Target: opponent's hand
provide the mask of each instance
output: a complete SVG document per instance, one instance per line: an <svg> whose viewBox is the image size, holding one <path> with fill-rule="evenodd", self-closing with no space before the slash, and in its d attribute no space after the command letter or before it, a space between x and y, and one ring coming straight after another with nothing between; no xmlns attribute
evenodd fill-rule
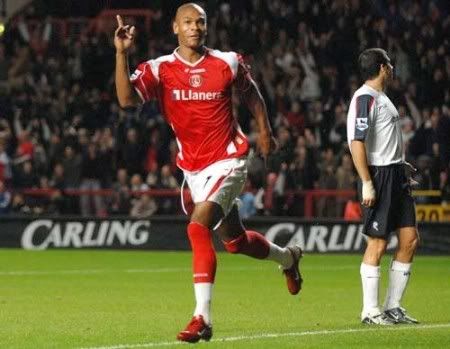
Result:
<svg viewBox="0 0 450 349"><path fill-rule="evenodd" d="M417 168L416 168L410 163L406 161L404 162L405 170L407 175L411 175L416 172L417 172Z"/></svg>
<svg viewBox="0 0 450 349"><path fill-rule="evenodd" d="M374 188L373 183L370 179L369 181L363 181L362 184L362 205L368 207L372 207L375 203L376 197L376 193Z"/></svg>
<svg viewBox="0 0 450 349"><path fill-rule="evenodd" d="M420 183L413 179L413 175L417 172L417 168L416 168L411 164L410 163L405 161L403 164L406 177L410 186L416 186Z"/></svg>
<svg viewBox="0 0 450 349"><path fill-rule="evenodd" d="M123 21L120 15L116 15L118 27L115 32L114 43L117 53L126 53L134 43L136 30L134 26L124 25Z"/></svg>

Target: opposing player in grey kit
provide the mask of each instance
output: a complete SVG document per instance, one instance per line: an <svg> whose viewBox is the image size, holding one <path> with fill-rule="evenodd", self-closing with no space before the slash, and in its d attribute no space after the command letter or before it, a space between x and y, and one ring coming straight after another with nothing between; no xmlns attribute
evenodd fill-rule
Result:
<svg viewBox="0 0 450 349"><path fill-rule="evenodd" d="M368 236L367 244L360 270L363 294L363 307L360 320L365 324L390 325L398 323L417 324L417 320L408 315L400 303L409 279L413 259L419 239L416 223L415 206L411 193L408 172L415 169L404 161L404 153L398 111L385 93L386 88L393 75L393 67L390 59L385 50L378 48L370 48L361 53L358 62L362 77L365 82L354 94L349 108L347 122L347 136L354 163L360 178L358 189L363 209L363 233ZM389 283L383 311L380 308L378 298L380 274L380 260L385 252L389 235L395 230L398 237L398 247L394 254L389 270Z"/></svg>

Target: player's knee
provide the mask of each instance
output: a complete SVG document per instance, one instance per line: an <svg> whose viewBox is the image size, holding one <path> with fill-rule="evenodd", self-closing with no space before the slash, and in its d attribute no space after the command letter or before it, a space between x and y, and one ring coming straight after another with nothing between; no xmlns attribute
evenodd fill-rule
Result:
<svg viewBox="0 0 450 349"><path fill-rule="evenodd" d="M217 203L208 201L196 204L193 212L191 216L191 222L195 222L204 226L210 229L212 229L216 223L220 221L223 216L223 212L221 207Z"/></svg>
<svg viewBox="0 0 450 349"><path fill-rule="evenodd" d="M410 249L413 251L415 251L417 248L419 244L420 240L418 234L416 234L416 235L412 240L411 238L410 245Z"/></svg>
<svg viewBox="0 0 450 349"><path fill-rule="evenodd" d="M379 259L385 253L387 245L386 241L382 239L370 239L368 240L367 249L369 250L370 254L377 256Z"/></svg>
<svg viewBox="0 0 450 349"><path fill-rule="evenodd" d="M213 246L212 235L209 229L205 226L199 223L195 222L191 222L188 226L187 233L188 231L188 237L190 241L192 249L195 250L209 250L214 248Z"/></svg>
<svg viewBox="0 0 450 349"><path fill-rule="evenodd" d="M420 239L419 238L418 234L416 234L403 243L400 247L403 251L408 252L415 252L419 244Z"/></svg>
<svg viewBox="0 0 450 349"><path fill-rule="evenodd" d="M229 253L236 254L241 252L243 248L246 243L246 237L244 233L236 238L230 241L223 241L224 246L225 248Z"/></svg>

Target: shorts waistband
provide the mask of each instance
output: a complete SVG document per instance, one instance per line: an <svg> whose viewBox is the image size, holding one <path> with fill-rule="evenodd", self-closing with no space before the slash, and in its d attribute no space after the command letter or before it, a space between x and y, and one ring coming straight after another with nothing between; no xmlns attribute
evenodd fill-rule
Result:
<svg viewBox="0 0 450 349"><path fill-rule="evenodd" d="M367 166L370 168L377 169L388 169L392 168L393 169L397 168L401 168L403 167L403 163L398 163L394 164L385 165L381 166L371 165Z"/></svg>

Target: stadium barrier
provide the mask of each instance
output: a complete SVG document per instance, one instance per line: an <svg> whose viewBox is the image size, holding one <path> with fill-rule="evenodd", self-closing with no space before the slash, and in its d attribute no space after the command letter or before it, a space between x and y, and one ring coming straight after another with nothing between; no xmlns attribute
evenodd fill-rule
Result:
<svg viewBox="0 0 450 349"><path fill-rule="evenodd" d="M187 218L182 216L156 216L149 219L131 219L127 217L98 219L94 218L66 217L3 217L0 221L0 248L21 248L29 250L43 250L53 248L79 249L84 248L109 249L172 250L189 250L190 248L186 233ZM270 240L282 246L297 244L301 245L306 252L329 253L343 253L362 252L366 241L361 233L362 225L358 222L348 222L340 220L306 220L297 218L281 217L261 218L246 220L246 226L262 233ZM450 254L450 223L423 222L419 224L421 239L419 253L426 254ZM389 241L388 249L394 249L398 243L394 234ZM222 244L216 239L215 243L218 250L223 250Z"/></svg>
<svg viewBox="0 0 450 349"><path fill-rule="evenodd" d="M299 217L303 217L307 219L315 219L321 216L317 208L319 200L326 199L332 200L331 204L335 207L340 199L341 211L336 210L335 215L325 217L340 219L344 217L344 205L350 200L355 200L357 193L353 190L333 190L316 189L312 190L303 190L287 191L284 195L284 201L296 201L301 204L289 215ZM437 190L413 190L412 194L416 199L416 214L418 221L441 222L450 222L450 204L441 203L442 199L441 192ZM133 196L148 195L156 199L173 198L179 198L181 193L179 189L148 189L150 190L132 191L128 192L129 196ZM97 196L108 198L117 194L114 190L110 189L91 190L71 189L66 189L61 194L66 197L79 197L83 195L87 195L92 197ZM53 188L45 189L32 188L12 192L17 193L22 193L25 197L44 198L49 198L61 191ZM188 210L191 208L192 203L189 190L185 189L183 193L183 198ZM177 213L183 214L181 207L176 200L174 207L175 211L168 213L172 214Z"/></svg>

